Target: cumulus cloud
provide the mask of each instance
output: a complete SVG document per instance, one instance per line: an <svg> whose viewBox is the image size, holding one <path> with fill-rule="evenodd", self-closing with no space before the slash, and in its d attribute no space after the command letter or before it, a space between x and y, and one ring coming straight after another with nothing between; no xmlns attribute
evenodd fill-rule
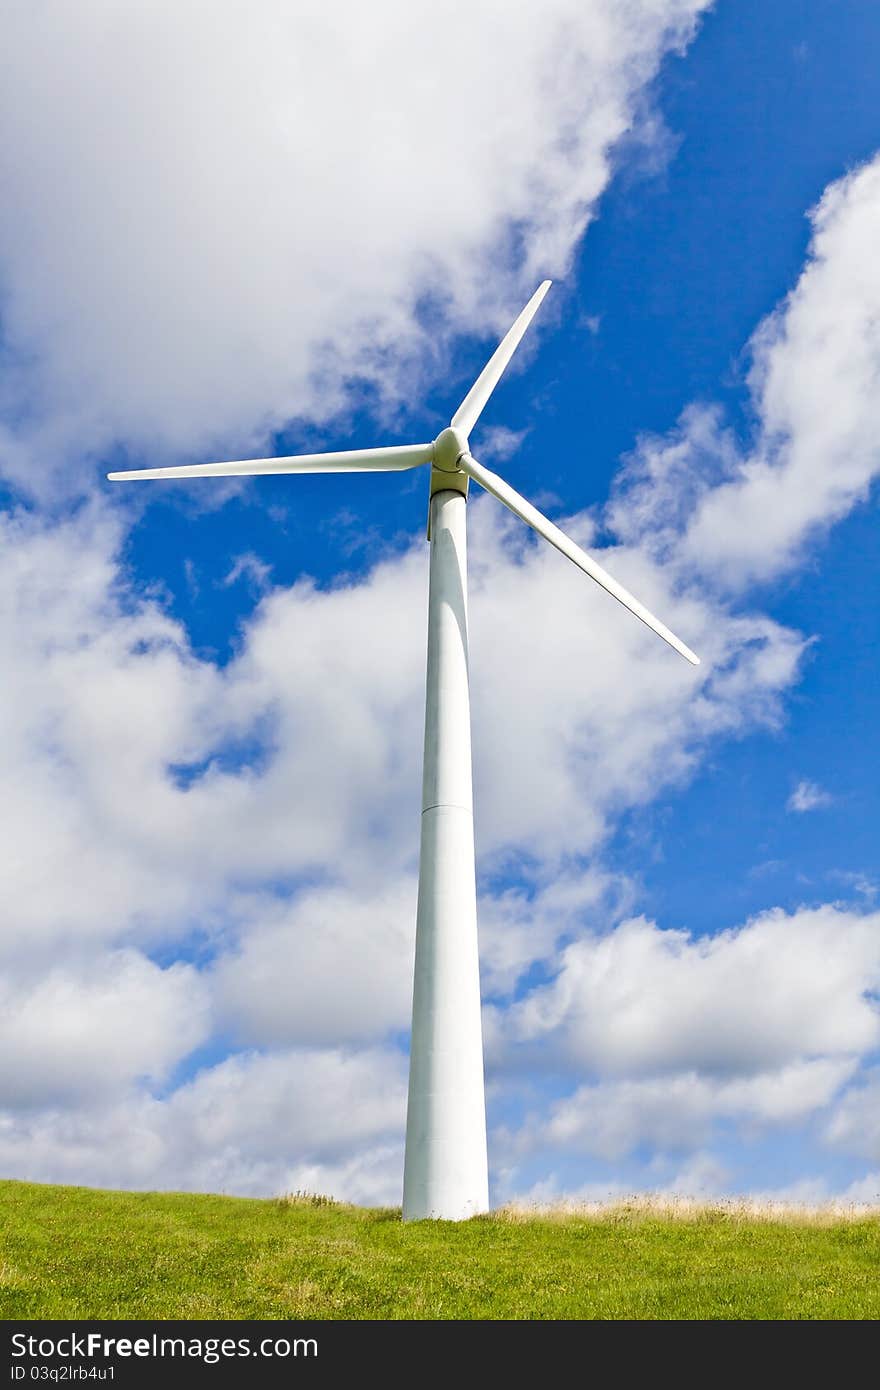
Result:
<svg viewBox="0 0 880 1390"><path fill-rule="evenodd" d="M5 1175L36 1181L66 1181L108 1186L155 1187L234 1192L243 1195L278 1195L295 1190L328 1191L358 1203L398 1201L403 1166L401 1138L405 1105L405 1062L400 1053L365 1049L357 1054L318 1049L265 1054L240 1054L202 1072L163 1099L139 1091L69 1109L42 1107L21 1113L0 1110L0 1167Z"/></svg>
<svg viewBox="0 0 880 1390"><path fill-rule="evenodd" d="M510 1042L550 1052L568 1067L603 1077L651 1077L694 1071L716 1077L754 1077L813 1059L848 1059L868 1053L880 1042L880 1019L874 995L880 981L880 915L853 913L827 906L788 914L776 909L737 928L701 938L633 918L604 936L585 936L564 948L557 977L508 1009L502 1028Z"/></svg>
<svg viewBox="0 0 880 1390"><path fill-rule="evenodd" d="M212 980L221 1014L239 1039L264 1045L294 1041L321 1044L371 1039L410 1025L416 888L415 876L393 877L372 895L357 887L335 885L307 891L289 903L268 897L241 914L247 924L238 948L221 956Z"/></svg>
<svg viewBox="0 0 880 1390"><path fill-rule="evenodd" d="M345 403L353 377L391 401L446 330L468 330L508 319L512 303L545 272L562 272L609 178L611 150L632 125L663 54L686 43L709 0L547 0L537 26L531 7L492 0L444 0L413 14L401 0L313 0L293 7L278 0L217 0L108 9L100 0L51 0L40 7L15 2L6 14L0 69L0 170L7 213L0 231L7 403L17 420L2 449L6 472L39 487L32 454L71 460L116 439L135 449L191 451L217 445L253 447L294 416L322 421Z"/></svg>
<svg viewBox="0 0 880 1390"><path fill-rule="evenodd" d="M742 448L715 408L690 406L671 437L643 440L624 477L619 504L611 507L608 518L628 539L641 538L658 550L667 550L674 539L674 553L691 572L696 567L733 592L774 577L804 558L809 544L866 497L880 466L880 345L877 328L880 305L880 274L875 249L880 232L880 155L828 187L811 215L813 233L806 266L791 293L757 330L750 344L751 368L747 379L757 428L750 448Z"/></svg>
<svg viewBox="0 0 880 1390"><path fill-rule="evenodd" d="M725 1080L703 1077L692 1071L668 1077L609 1083L580 1088L569 1098L553 1106L548 1123L540 1125L540 1142L613 1160L630 1154L641 1146L650 1146L664 1153L680 1153L699 1148L712 1139L718 1120L735 1120L751 1129L763 1125L782 1126L807 1118L830 1101L855 1069L856 1061L804 1061L754 1077ZM680 1187L684 1179L678 1178L671 1186Z"/></svg>
<svg viewBox="0 0 880 1390"><path fill-rule="evenodd" d="M510 457L516 453L528 433L526 429L516 431L502 424L481 429L479 451L481 460L488 463L493 461L500 462Z"/></svg>
<svg viewBox="0 0 880 1390"><path fill-rule="evenodd" d="M32 1107L54 1103L82 1102L103 1094L113 1094L137 1081L163 1082L174 1065L208 1037L210 1020L207 986L193 966L179 963L164 969L132 950L112 952L50 967L28 978L13 970L0 981L0 1046L4 1059L0 1088L0 1105Z"/></svg>
<svg viewBox="0 0 880 1390"><path fill-rule="evenodd" d="M635 918L604 934L577 939L562 951L559 974L504 1010L490 1011L489 1050L509 1092L515 1075L552 1076L558 1100L532 1101L523 1121L499 1136L507 1165L506 1190L521 1190L537 1159L553 1173L561 1165L568 1176L549 1180L552 1191L582 1190L572 1163L627 1165L641 1188L697 1192L691 1159L723 1145L725 1166L748 1171L748 1149L774 1133L800 1128L813 1154L829 1143L850 1156L878 1157L870 1115L877 1087L871 1077L861 1079L860 1066L876 1052L880 1035L877 989L880 982L880 917L834 908L765 913L733 931L698 938ZM596 1177L587 1185L596 1192L608 1182Z"/></svg>
<svg viewBox="0 0 880 1390"><path fill-rule="evenodd" d="M880 1072L875 1066L845 1093L827 1125L826 1138L830 1144L850 1152L855 1152L875 1160L880 1159Z"/></svg>
<svg viewBox="0 0 880 1390"><path fill-rule="evenodd" d="M197 903L180 871L164 853L175 838L162 818L174 801L163 797L167 764L197 756L205 727L219 729L211 714L218 672L191 659L181 631L153 601L122 597L116 554L121 532L105 513L86 511L56 527L26 512L0 516L2 583L0 587L0 629L16 659L6 665L0 701L0 768L7 805L16 807L6 826L2 953L16 958L49 940L78 942L125 932L126 925L172 911L184 914Z"/></svg>
<svg viewBox="0 0 880 1390"><path fill-rule="evenodd" d="M803 813L829 805L832 799L829 793L821 788L818 784L807 779L802 779L794 788L786 804L789 811L797 813Z"/></svg>

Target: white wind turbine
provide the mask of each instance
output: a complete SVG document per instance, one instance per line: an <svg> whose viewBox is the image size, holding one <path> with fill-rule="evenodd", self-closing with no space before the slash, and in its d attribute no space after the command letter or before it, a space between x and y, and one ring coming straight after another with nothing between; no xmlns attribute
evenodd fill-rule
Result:
<svg viewBox="0 0 880 1390"><path fill-rule="evenodd" d="M403 1205L403 1219L440 1218L458 1220L488 1210L488 1177L475 880L468 663L466 549L466 497L471 478L506 505L692 664L700 663L696 655L565 534L502 479L476 461L469 451L469 435L551 284L545 280L518 317L461 404L450 423L431 443L286 457L110 473L110 480L403 470L430 464L429 540L430 550L426 703L419 881Z"/></svg>

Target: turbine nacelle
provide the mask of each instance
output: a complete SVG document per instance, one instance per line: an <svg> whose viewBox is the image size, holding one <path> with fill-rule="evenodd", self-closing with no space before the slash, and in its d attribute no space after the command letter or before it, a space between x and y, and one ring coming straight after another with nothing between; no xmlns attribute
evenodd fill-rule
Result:
<svg viewBox="0 0 880 1390"><path fill-rule="evenodd" d="M448 472L463 471L460 466L460 461L463 455L469 451L469 440L463 432L452 425L440 432L433 442L433 466L441 471Z"/></svg>
<svg viewBox="0 0 880 1390"><path fill-rule="evenodd" d="M469 441L462 431L451 425L439 433L433 443L433 452L430 486L430 497L440 491L447 490L458 491L467 497L469 477L461 465L461 459L469 450ZM430 539L430 500L429 502L428 538Z"/></svg>

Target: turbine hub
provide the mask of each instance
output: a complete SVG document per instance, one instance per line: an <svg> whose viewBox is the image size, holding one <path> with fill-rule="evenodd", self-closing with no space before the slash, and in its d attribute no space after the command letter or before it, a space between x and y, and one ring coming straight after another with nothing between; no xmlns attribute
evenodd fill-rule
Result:
<svg viewBox="0 0 880 1390"><path fill-rule="evenodd" d="M436 438L433 445L434 450L433 467L443 472L458 473L464 471L459 468L458 461L463 453L468 451L468 439L461 431L450 426L443 430Z"/></svg>

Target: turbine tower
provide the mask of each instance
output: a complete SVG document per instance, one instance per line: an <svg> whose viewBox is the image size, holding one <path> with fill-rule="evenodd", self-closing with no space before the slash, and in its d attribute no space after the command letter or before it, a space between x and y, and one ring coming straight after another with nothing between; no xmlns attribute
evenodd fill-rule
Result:
<svg viewBox="0 0 880 1390"><path fill-rule="evenodd" d="M495 496L692 664L700 662L690 649L546 517L470 453L469 436L551 284L545 280L517 318L449 423L431 443L339 452L109 473L110 480L191 478L275 474L405 470L430 465L429 523L430 561L425 733L418 901L403 1205L403 1219L465 1219L489 1208L474 852L467 626L466 503L470 479Z"/></svg>

